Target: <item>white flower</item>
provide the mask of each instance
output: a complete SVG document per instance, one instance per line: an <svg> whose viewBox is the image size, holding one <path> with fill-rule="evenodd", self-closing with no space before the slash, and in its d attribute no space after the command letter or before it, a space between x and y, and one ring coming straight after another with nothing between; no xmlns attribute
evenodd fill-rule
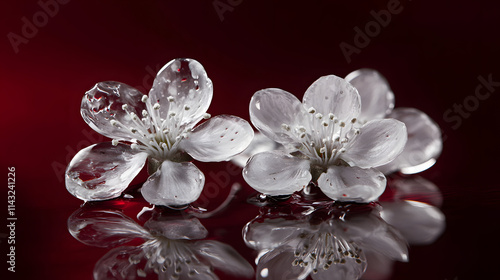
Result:
<svg viewBox="0 0 500 280"><path fill-rule="evenodd" d="M436 123L428 116L424 113L414 108L398 108L394 109L394 95L386 79L377 71L370 69L359 69L347 75L345 79L357 89L361 97L362 109L358 118L359 123L364 123L370 120L386 118L393 118L402 121L406 125L408 133L408 140L404 150L396 159L385 165L378 167L378 169L386 174L398 171L407 174L411 174L423 171L432 166L435 162L442 150L442 142L440 129Z"/></svg>
<svg viewBox="0 0 500 280"><path fill-rule="evenodd" d="M143 279L148 276L156 275L157 279L218 279L212 269L216 268L230 274L247 278L251 277L254 271L251 265L229 245L213 240L201 240L207 237L208 231L197 218L154 217L141 226L117 209L104 208L100 209L87 209L81 208L71 215L68 221L68 229L75 238L86 245L110 248L116 247L104 255L96 264L94 270L94 279L99 280L110 279ZM140 245L124 245L138 239L144 240Z"/></svg>
<svg viewBox="0 0 500 280"><path fill-rule="evenodd" d="M183 205L195 201L201 193L205 179L203 174L190 160L194 159L207 162L228 160L245 149L253 139L253 130L246 120L233 116L223 115L212 118L206 112L211 102L213 91L212 83L201 64L191 59L175 59L164 66L158 74L148 97L126 84L115 82L100 82L88 91L82 99L81 112L83 119L97 132L114 140L110 143L102 143L93 145L82 150L73 158L66 171L66 187L71 194L83 200L102 200L118 197L142 168L148 158L148 171L151 175L142 187L142 194L148 202L159 205ZM198 126L194 127L202 118L211 118Z"/></svg>
<svg viewBox="0 0 500 280"><path fill-rule="evenodd" d="M331 75L322 77L313 83L306 91L302 103L292 94L280 89L272 88L262 90L255 93L250 102L250 113L251 121L258 130L271 139L283 145L296 147L296 151L289 153L278 151L262 152L251 157L243 171L244 180L257 191L270 195L286 195L300 190L312 180L317 182L320 189L331 199L343 201L368 202L376 199L384 192L386 181L385 176L375 168L388 163L398 156L403 149L407 138L405 125L401 122L391 119L373 120L361 126L356 125L361 108L360 96L355 88L344 80L336 76Z"/></svg>
<svg viewBox="0 0 500 280"><path fill-rule="evenodd" d="M310 275L313 280L334 279L351 280L358 279L362 276L366 268L372 265L366 255L372 252L382 255L391 260L408 261L408 251L406 242L399 232L382 220L376 210L356 212L356 209L345 209L334 207L320 210L316 208L310 215L292 214L268 209L263 216L258 216L246 225L243 231L246 244L250 247L258 251L256 275L256 279L305 279ZM287 277L280 278L281 274Z"/></svg>

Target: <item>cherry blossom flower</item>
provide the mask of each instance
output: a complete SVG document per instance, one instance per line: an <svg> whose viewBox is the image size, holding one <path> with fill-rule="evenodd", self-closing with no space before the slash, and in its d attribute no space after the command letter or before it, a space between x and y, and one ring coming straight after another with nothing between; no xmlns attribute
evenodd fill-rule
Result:
<svg viewBox="0 0 500 280"><path fill-rule="evenodd" d="M442 145L441 132L438 126L428 115L414 108L398 108L394 109L394 95L387 81L380 73L375 70L369 69L359 69L348 74L345 79L357 89L361 98L362 108L358 118L358 123L362 124L374 119L391 118L396 119L405 123L408 133L408 140L404 150L399 156L389 163L377 168L386 174L398 171L407 174L411 174L420 172L432 166L436 161L442 150Z"/></svg>
<svg viewBox="0 0 500 280"><path fill-rule="evenodd" d="M212 83L201 64L193 59L175 59L166 64L159 72L148 96L125 84L117 82L100 82L87 92L82 100L81 113L83 118L89 126L99 133L113 139L111 143L101 143L90 146L78 152L70 163L66 171L66 187L71 194L84 201L109 199L117 197L125 190L147 161L150 176L143 185L141 191L145 199L151 204L173 206L189 204L198 198L203 188L205 179L204 174L190 161L194 159L205 162L224 161L243 151L250 144L254 133L248 122L235 116L223 115L211 118L206 112L211 102L213 91ZM195 127L203 118L208 120Z"/></svg>
<svg viewBox="0 0 500 280"><path fill-rule="evenodd" d="M256 275L256 279L306 279L309 275L313 280L332 279L353 280L361 278L367 267L372 265L367 257L373 253L379 254L389 260L408 261L408 250L406 241L396 229L389 225L381 218L377 209L360 211L353 209L357 205L352 205L344 207L336 205L332 205L326 209L314 208L311 213L305 214L272 209L268 209L247 224L243 231L246 245L258 251Z"/></svg>
<svg viewBox="0 0 500 280"><path fill-rule="evenodd" d="M244 178L248 184L261 193L273 196L291 194L300 190L311 181L316 182L323 193L332 199L341 201L368 202L375 200L384 192L386 181L385 176L375 168L388 163L398 156L403 149L407 139L407 133L404 123L393 119L372 120L359 126L357 118L361 111L361 103L360 96L355 88L343 79L331 74L320 78L309 87L304 95L302 103L292 94L281 89L269 88L256 92L250 101L250 118L255 127L267 137L287 147L284 151L273 151L258 153L249 159L243 171ZM289 149L294 146L295 152Z"/></svg>
<svg viewBox="0 0 500 280"><path fill-rule="evenodd" d="M156 279L219 279L212 269L217 268L226 273L241 277L248 278L255 274L252 266L237 252L230 245L214 240L203 240L208 236L208 231L196 217L152 217L142 226L137 223L121 211L116 209L104 207L99 209L89 209L81 208L71 215L68 221L68 230L78 240L87 245L108 248L112 248L96 264L94 270L94 279L99 280L110 279L152 279L144 277L156 276ZM143 240L139 245L134 245L133 240Z"/></svg>

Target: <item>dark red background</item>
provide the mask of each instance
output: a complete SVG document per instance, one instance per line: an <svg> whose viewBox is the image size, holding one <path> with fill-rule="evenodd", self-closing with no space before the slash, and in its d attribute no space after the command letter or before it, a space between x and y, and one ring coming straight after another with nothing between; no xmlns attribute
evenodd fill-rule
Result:
<svg viewBox="0 0 500 280"><path fill-rule="evenodd" d="M214 98L209 111L212 115L233 114L248 119L248 102L255 91L269 87L281 88L301 96L309 85L320 76L330 74L341 76L361 67L376 68L387 78L396 96L396 107L416 107L427 113L440 125L446 138L442 155L435 166L422 174L442 188L445 200L442 210L447 215L447 231L434 245L410 249L410 264L397 264L394 279L471 279L496 275L499 241L496 229L500 202L497 182L499 149L497 134L500 86L454 129L454 122L444 120L443 114L472 95L479 84L478 77L492 75L494 81L500 81L499 60L499 9L488 1L401 1L402 12L392 16L391 20L348 64L339 47L341 41L353 45L356 26L362 29L374 19L370 12L386 9L388 1L218 1L235 5L220 18L211 1L72 1L59 5L59 11L15 52L8 38L10 32L22 36L23 16L33 23L33 16L42 10L36 0L2 3L0 79L3 108L0 112L2 129L2 177L7 178L7 166L16 166L16 214L18 218L16 230L17 270L13 279L90 279L93 265L107 250L86 247L72 238L66 230L66 219L82 203L66 191L59 168L66 165L76 151L91 143L102 140L94 133L91 141L84 133L90 130L79 114L80 99L98 81L115 80L148 90L155 71L175 57L192 57L203 64L214 84ZM228 243L241 250L249 261L253 258L239 237L240 229L257 211L252 208L242 211L242 215L229 214ZM199 166L206 172L223 170L226 163ZM1 205L6 205L7 188L3 188ZM6 256L5 239L2 239L2 260ZM240 199L253 192L244 184L245 191ZM7 270L6 262L2 261L1 273ZM231 180L244 183L239 175ZM227 194L227 189L221 190L220 198Z"/></svg>

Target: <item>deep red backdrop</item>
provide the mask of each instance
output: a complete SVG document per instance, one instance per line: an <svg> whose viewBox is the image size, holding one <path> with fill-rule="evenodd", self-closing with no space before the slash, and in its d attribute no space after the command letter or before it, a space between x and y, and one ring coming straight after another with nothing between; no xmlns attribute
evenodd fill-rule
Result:
<svg viewBox="0 0 500 280"><path fill-rule="evenodd" d="M154 73L165 63L176 57L189 57L201 61L214 83L214 98L209 111L212 115L233 114L248 119L248 102L255 91L269 87L282 88L301 97L306 88L318 77L329 74L341 76L361 67L377 68L389 81L396 96L396 107L415 107L429 114L441 127L446 138L443 154L436 165L422 174L441 188L445 197L443 211L447 217L447 231L433 246L411 248L410 264L398 264L394 279L475 279L477 274L486 275L495 272L499 239L492 229L498 219L500 198L496 181L499 147L496 135L500 87L494 87L489 97L474 104L473 98L480 76L500 81L498 68L500 44L498 10L490 1L402 1L386 26L371 30L373 37L350 56L350 64L338 46L343 42L355 46L356 27L363 29L374 22L373 11L387 10L388 1L256 1L244 0L188 1L62 1L47 14L36 0L2 3L0 81L4 108L0 112L3 131L1 165L6 179L8 166L16 166L17 248L17 279L90 279L92 267L105 250L86 247L73 239L66 230L66 219L82 203L67 192L61 180L61 170L77 150L100 139L84 122L79 113L80 100L84 92L100 81L115 80L149 90ZM462 123L444 119L444 113L465 101L475 109L460 118ZM238 229L233 229L232 246L243 248ZM205 172L223 170L227 165L223 163L213 166L201 165ZM2 260L6 257L5 239L2 239ZM3 188L1 205L5 205L7 188ZM252 209L245 212L245 218L253 216ZM5 273L7 265L2 261L1 273ZM245 195L253 192L245 185ZM24 27L32 23L36 29ZM242 182L240 176L231 180ZM221 197L229 190L221 190ZM238 226L245 221L234 221Z"/></svg>

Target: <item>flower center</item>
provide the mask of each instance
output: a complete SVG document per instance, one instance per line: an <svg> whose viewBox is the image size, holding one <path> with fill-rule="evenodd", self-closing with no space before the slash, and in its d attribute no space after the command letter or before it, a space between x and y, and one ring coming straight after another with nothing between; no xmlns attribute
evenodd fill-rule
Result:
<svg viewBox="0 0 500 280"><path fill-rule="evenodd" d="M339 156L346 151L345 147L347 143L356 137L359 133L359 129L354 128L354 124L358 121L355 117L349 121L339 120L332 112L325 116L321 113L317 113L315 109L311 107L304 116L303 125L292 127L287 124L282 124L282 129L288 132L292 132L291 135L299 145L299 150L314 163L323 167L331 165L340 164Z"/></svg>
<svg viewBox="0 0 500 280"><path fill-rule="evenodd" d="M158 239L153 239L148 241L140 246L141 250L138 254L130 255L129 258L129 263L135 265L140 263L145 257L146 263L144 267L146 271L153 270L156 274L165 273L175 279L179 278L181 275L186 274L192 276L196 274L195 267L203 265L186 243L182 241L172 240L162 237L158 237ZM147 273L143 269L138 269L137 274L140 276L145 277Z"/></svg>
<svg viewBox="0 0 500 280"><path fill-rule="evenodd" d="M192 109L185 104L180 110L170 110L166 118L162 118L160 111L161 105L157 102L153 104L145 94L141 100L146 106L147 110L142 110L142 116L140 117L129 109L128 105L124 104L122 108L132 120L134 126L128 127L116 120L110 120L111 124L130 131L133 136L131 148L140 151L148 153L151 156L158 159L172 159L178 152L179 143L190 131L190 126L181 122L184 117L184 113ZM169 96L167 100L171 103L176 103L175 97ZM209 114L205 114L203 118L210 118ZM118 140L113 141L114 146L118 144ZM170 107L175 109L175 106Z"/></svg>
<svg viewBox="0 0 500 280"><path fill-rule="evenodd" d="M351 242L348 242L342 238L334 235L328 232L329 233L315 233L313 234L303 233L299 235L300 239L299 243L295 251L295 259L291 265L304 267L311 265L313 273L317 273L320 268L326 270L333 264L346 264L347 262L361 264L366 261L361 249L357 247L355 243Z"/></svg>

